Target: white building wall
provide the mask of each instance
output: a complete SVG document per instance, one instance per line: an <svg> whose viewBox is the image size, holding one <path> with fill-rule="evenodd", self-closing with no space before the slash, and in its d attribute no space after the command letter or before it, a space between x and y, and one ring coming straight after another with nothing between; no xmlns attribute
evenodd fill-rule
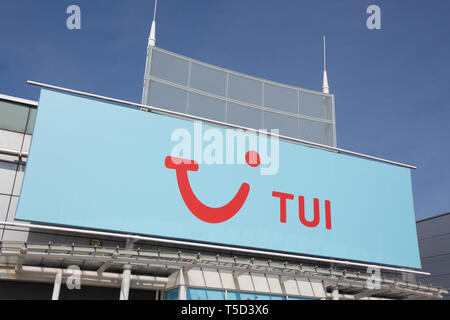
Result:
<svg viewBox="0 0 450 320"><path fill-rule="evenodd" d="M0 221L14 221L15 214L19 198L25 169L25 165L18 162L18 157L4 155L0 155ZM28 152L30 147L31 135L23 133L14 132L0 129L0 149L4 149L24 152ZM3 241L26 241L28 237L28 228L6 227L0 226L0 239Z"/></svg>

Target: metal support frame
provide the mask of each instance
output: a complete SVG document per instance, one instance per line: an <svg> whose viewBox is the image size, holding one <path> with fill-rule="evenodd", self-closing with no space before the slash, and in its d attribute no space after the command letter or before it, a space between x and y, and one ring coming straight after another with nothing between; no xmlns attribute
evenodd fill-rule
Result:
<svg viewBox="0 0 450 320"><path fill-rule="evenodd" d="M47 267L27 266L23 266L23 270L19 273L15 273L10 267L0 266L0 275L3 280L10 280L30 282L49 283L55 284L55 281L59 272L61 272L62 280L73 275L73 271L69 269ZM123 273L110 272L104 273L100 276L94 271L81 270L79 274L82 286L88 286L114 288L120 288L123 275ZM143 275L136 275L130 274L130 289L151 290L164 290L168 282L168 279L164 277Z"/></svg>
<svg viewBox="0 0 450 320"><path fill-rule="evenodd" d="M63 277L73 275L69 269L62 269L65 261L82 266L87 261L99 269L107 263L114 261L114 269L123 268L121 273L104 272L100 274L96 271L81 271L80 280L83 285L130 288L165 290L169 284L169 278L150 276L154 272L163 269L173 273L177 277L176 285L186 285L186 279L187 273L184 267L200 269L214 269L218 272L235 272L235 276L245 273L252 275L278 276L279 280L294 279L308 279L315 282L322 282L325 289L332 290L339 289L339 296L345 295L345 299L355 299L354 295L361 294L358 298L373 295L380 295L390 298L438 298L449 292L444 289L383 277L379 287L386 292L372 290L368 293L367 280L370 275L326 267L327 268L311 265L297 265L284 262L271 261L270 266L266 260L245 259L207 254L202 254L200 258L198 253L181 253L176 251L158 250L123 249L119 251L115 248L98 248L52 244L50 252L47 245L39 244L9 243L3 243L0 252L0 263L9 267L5 268L0 267L0 273L3 278L13 280L48 282L54 282L56 275L60 269ZM21 255L24 259L23 265L20 272L13 272ZM61 268L54 268L42 267L47 263L52 264L60 264ZM131 267L135 270L138 274L131 275ZM126 298L125 289L121 297ZM28 248L26 252L22 251L24 247ZM28 265L34 261L34 266Z"/></svg>
<svg viewBox="0 0 450 320"><path fill-rule="evenodd" d="M114 263L118 256L116 253L113 253L110 259L111 260L106 261L97 269L97 273L101 276L106 269Z"/></svg>
<svg viewBox="0 0 450 320"><path fill-rule="evenodd" d="M376 295L382 294L390 291L387 289L377 289L371 290L369 289L354 295L354 298L357 300L367 297L370 297Z"/></svg>

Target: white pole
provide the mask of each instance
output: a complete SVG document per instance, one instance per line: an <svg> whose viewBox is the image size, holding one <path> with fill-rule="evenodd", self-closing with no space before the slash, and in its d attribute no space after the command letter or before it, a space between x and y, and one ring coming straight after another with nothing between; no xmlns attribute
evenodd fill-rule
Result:
<svg viewBox="0 0 450 320"><path fill-rule="evenodd" d="M324 61L324 66L323 81L323 85L322 92L328 94L330 93L328 81L327 74L327 70L326 51L326 38L324 34L323 40L323 44L324 54L323 53Z"/></svg>
<svg viewBox="0 0 450 320"><path fill-rule="evenodd" d="M132 266L129 265L125 266L123 271L122 278L120 293L120 300L128 300L129 296L130 283L131 271L131 267Z"/></svg>
<svg viewBox="0 0 450 320"><path fill-rule="evenodd" d="M187 291L185 279L183 269L179 269L178 281L179 285L178 300L186 300L187 298Z"/></svg>
<svg viewBox="0 0 450 320"><path fill-rule="evenodd" d="M54 286L52 296L52 300L59 300L59 297L62 280L62 271L60 268L55 275L55 279Z"/></svg>
<svg viewBox="0 0 450 320"><path fill-rule="evenodd" d="M339 292L338 288L336 288L332 290L332 300L340 300L339 297Z"/></svg>
<svg viewBox="0 0 450 320"><path fill-rule="evenodd" d="M155 0L154 13L151 27L150 34L148 42L148 46L155 46L156 42L156 16L157 4L157 0Z"/></svg>

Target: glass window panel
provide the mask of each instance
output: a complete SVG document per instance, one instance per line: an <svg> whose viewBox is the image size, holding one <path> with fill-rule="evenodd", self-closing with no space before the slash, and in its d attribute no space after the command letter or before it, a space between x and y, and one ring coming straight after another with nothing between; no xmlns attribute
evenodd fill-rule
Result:
<svg viewBox="0 0 450 320"><path fill-rule="evenodd" d="M7 214L10 202L10 198L12 197L5 195L1 195L0 193L0 217L1 221L5 221L7 218Z"/></svg>
<svg viewBox="0 0 450 320"><path fill-rule="evenodd" d="M20 165L18 166L17 167L17 171L14 180L14 185L13 189L12 194L16 196L20 196L21 189L23 181L24 175L25 165ZM0 181L0 186L2 184ZM2 179L0 179L1 182ZM1 168L1 163L0 166Z"/></svg>
<svg viewBox="0 0 450 320"><path fill-rule="evenodd" d="M298 114L298 91L291 89L266 83L264 87L264 103L266 107L272 108L283 111Z"/></svg>
<svg viewBox="0 0 450 320"><path fill-rule="evenodd" d="M237 125L255 129L263 129L262 116L262 110L257 109L236 104L232 103L228 103L227 108L227 123L229 123Z"/></svg>
<svg viewBox="0 0 450 320"><path fill-rule="evenodd" d="M188 288L187 291L187 300L223 300L225 299L225 295L224 291L220 290L201 289L195 288Z"/></svg>
<svg viewBox="0 0 450 320"><path fill-rule="evenodd" d="M187 86L189 66L189 62L188 61L159 51L154 48L152 52L151 65L151 69L150 74L155 77L172 82L178 84Z"/></svg>
<svg viewBox="0 0 450 320"><path fill-rule="evenodd" d="M26 123L28 117L28 113L30 108L19 104L13 103L8 101L0 100L0 129L24 133L25 129Z"/></svg>
<svg viewBox="0 0 450 320"><path fill-rule="evenodd" d="M149 105L155 107L161 108L183 113L186 113L186 91L170 86L153 81L150 81L150 88L148 97Z"/></svg>
<svg viewBox="0 0 450 320"><path fill-rule="evenodd" d="M166 300L178 300L179 290L180 289L176 288L164 292L163 295L163 299Z"/></svg>
<svg viewBox="0 0 450 320"><path fill-rule="evenodd" d="M194 63L193 62L191 68L190 83L190 87L217 95L225 97L226 93L226 73L222 71Z"/></svg>
<svg viewBox="0 0 450 320"><path fill-rule="evenodd" d="M220 100L205 96L194 93L189 93L189 98L188 113L196 116L214 120L219 121L225 121L225 101Z"/></svg>
<svg viewBox="0 0 450 320"><path fill-rule="evenodd" d="M333 128L331 124L328 124L304 119L300 119L300 139L309 141L330 146L334 146L333 132Z"/></svg>
<svg viewBox="0 0 450 320"><path fill-rule="evenodd" d="M262 105L262 83L254 80L230 74L229 79L229 88L228 97L232 99L241 101L257 105Z"/></svg>
<svg viewBox="0 0 450 320"><path fill-rule="evenodd" d="M332 119L332 104L331 97L323 96L318 94L314 94L310 93L300 92L300 114L303 115L319 118L330 120Z"/></svg>
<svg viewBox="0 0 450 320"><path fill-rule="evenodd" d="M299 137L298 128L298 118L279 114L274 113L265 111L264 114L264 126L267 130L274 129L279 129L279 134L282 135L297 138Z"/></svg>
<svg viewBox="0 0 450 320"><path fill-rule="evenodd" d="M25 133L30 134L33 132L36 118L37 109L33 108L30 108L29 111L28 121L26 127Z"/></svg>
<svg viewBox="0 0 450 320"><path fill-rule="evenodd" d="M17 164L13 163L0 161L0 193L5 194L12 194L14 182L16 174Z"/></svg>
<svg viewBox="0 0 450 320"><path fill-rule="evenodd" d="M3 148L13 150L20 150L21 148L23 138L23 134L21 133L11 131L3 130L0 129L0 148Z"/></svg>
<svg viewBox="0 0 450 320"><path fill-rule="evenodd" d="M227 300L285 300L285 296L280 296L264 294L257 294L253 293L241 292L228 291L227 294Z"/></svg>

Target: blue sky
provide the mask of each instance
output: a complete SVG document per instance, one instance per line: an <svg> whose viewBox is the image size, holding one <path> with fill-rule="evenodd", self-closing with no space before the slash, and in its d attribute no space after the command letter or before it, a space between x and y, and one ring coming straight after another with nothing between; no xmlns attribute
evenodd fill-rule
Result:
<svg viewBox="0 0 450 320"><path fill-rule="evenodd" d="M340 0L278 0L159 0L157 19L157 46L216 65L267 79L310 89L320 90L322 73L322 35L327 34L328 50L328 69L331 91L336 97L337 134L339 147L417 166L413 176L416 218L420 219L450 211L450 93L448 76L450 72L450 0L400 0L392 1ZM0 10L0 93L38 100L39 89L25 84L28 79L137 102L141 99L146 49L153 8L153 0L70 0L44 0L40 1L2 0ZM372 4L380 5L382 13L382 29L373 31L366 29L366 8ZM66 28L66 7L75 3L81 7L81 30L71 31Z"/></svg>

